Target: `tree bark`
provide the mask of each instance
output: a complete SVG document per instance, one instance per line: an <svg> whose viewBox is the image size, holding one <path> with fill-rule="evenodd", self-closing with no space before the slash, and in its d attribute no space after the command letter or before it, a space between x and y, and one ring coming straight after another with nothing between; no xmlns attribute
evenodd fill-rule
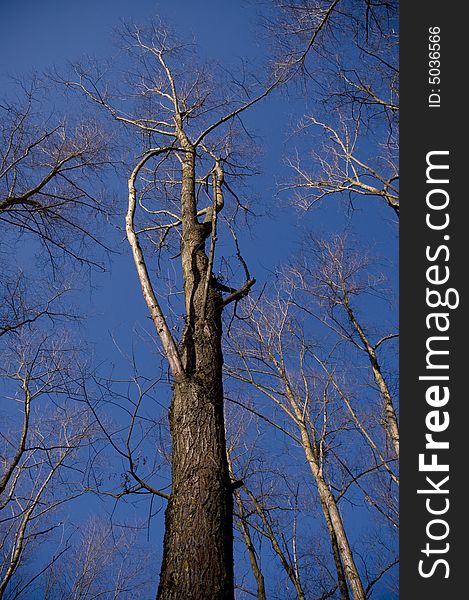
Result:
<svg viewBox="0 0 469 600"><path fill-rule="evenodd" d="M175 385L170 414L170 424L173 442L172 457L172 490L166 513L163 561L157 600L228 600L233 598L232 511L231 485L226 461L221 378L220 374L221 354L213 364L213 369L204 375L197 374ZM208 343L205 349L207 359L215 353Z"/></svg>
<svg viewBox="0 0 469 600"><path fill-rule="evenodd" d="M338 578L338 586L342 600L350 600L349 592L342 562L337 537L334 530L329 512L326 505L323 502L322 506L331 542L331 545Z"/></svg>
<svg viewBox="0 0 469 600"><path fill-rule="evenodd" d="M189 147L182 165L182 228L181 251L186 311L186 326L180 348L184 371L183 377L176 377L169 416L172 441L172 489L166 513L163 558L157 600L232 600L234 596L233 569L233 499L226 450L223 404L222 367L223 361L221 345L223 299L211 286L210 262L205 251L205 243L212 230L212 222L198 223L194 187L195 175L194 154ZM214 182L214 194L220 193Z"/></svg>
<svg viewBox="0 0 469 600"><path fill-rule="evenodd" d="M316 481L321 502L327 511L328 515L325 520L332 525L333 532L330 532L336 539L346 577L349 583L353 596L354 600L365 600L366 596L353 556L348 540L340 513L334 498L327 484L322 477L318 477ZM342 597L348 597L344 593L342 577L339 577L339 584L341 588Z"/></svg>

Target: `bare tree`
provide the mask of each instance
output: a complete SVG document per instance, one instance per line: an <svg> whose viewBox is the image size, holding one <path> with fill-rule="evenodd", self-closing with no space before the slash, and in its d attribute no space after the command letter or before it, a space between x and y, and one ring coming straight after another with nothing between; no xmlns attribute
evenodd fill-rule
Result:
<svg viewBox="0 0 469 600"><path fill-rule="evenodd" d="M227 454L230 476L233 483L235 525L240 531L248 556L250 568L256 584L256 593L251 595L256 595L258 600L267 600L265 581L260 562L260 557L255 545L249 524L246 517L246 509L239 488L245 485L243 479L237 479L233 470L233 463L231 455L235 453L235 446L241 443L240 440L244 435L247 421L249 421L249 415L245 412L243 413L235 406L237 418L229 420L231 424L237 423L236 432L228 433L229 443L227 450ZM242 591L246 591L240 582L236 582L236 589Z"/></svg>
<svg viewBox="0 0 469 600"><path fill-rule="evenodd" d="M379 156L369 157L360 150L363 124L346 118L340 110L337 114L337 123L330 124L319 120L312 116L305 117L301 124L301 129L313 128L320 133L317 137L319 149L313 149L310 154L309 163L311 167L306 166L298 153L287 161L295 175L295 181L280 186L281 191L295 191L295 202L303 209L308 209L328 196L346 194L353 206L353 198L359 196L380 198L399 215L398 167L396 157L397 145L391 141L387 148L383 148Z"/></svg>
<svg viewBox="0 0 469 600"><path fill-rule="evenodd" d="M308 0L279 3L279 11L270 27L275 30L277 62L286 66L292 79L302 74L302 82L309 96L316 100L314 108L308 111L299 126L300 131L310 134L309 140L287 159L295 178L282 186L283 191L294 190L297 202L304 208L309 208L321 200L336 195L346 196L352 204L356 197L379 198L398 215L399 205L398 141L397 136L399 108L398 76L398 2L379 3L362 0L357 2L346 0Z"/></svg>
<svg viewBox="0 0 469 600"><path fill-rule="evenodd" d="M2 475L0 481L0 520L2 540L2 557L0 587L0 598L9 590L8 597L20 597L36 577L26 577L23 563L43 539L48 539L61 524L61 505L85 493L83 478L87 462L86 450L92 442L95 430L94 422L85 407L69 399L77 394L77 376L67 361L73 358L49 336L37 339L29 332L20 338L9 353L3 352L2 389L8 403L5 408L12 424L9 432L6 428L2 433ZM45 566L38 567L39 572L55 562L52 558ZM22 425L17 432L18 418L22 418Z"/></svg>
<svg viewBox="0 0 469 600"><path fill-rule="evenodd" d="M80 122L76 119L45 117L40 113L46 101L45 93L38 81L34 81L28 88L24 87L20 92L20 98L13 103L6 101L0 105L1 118L0 137L0 219L8 231L32 235L42 243L50 259L58 253L96 266L96 263L83 254L85 240L97 242L92 225L95 215L104 213L106 205L99 196L98 176L103 167L109 163L106 145L107 141L102 129L90 120Z"/></svg>
<svg viewBox="0 0 469 600"><path fill-rule="evenodd" d="M287 291L274 298L265 298L260 302L251 304L236 337L229 341L234 352L233 363L227 367L228 373L236 379L252 386L274 407L285 415L290 426L278 426L281 420L269 411L265 420L283 431L293 443L301 447L316 488L330 540L330 546L336 570L337 584L342 598L349 598L349 591L354 598L366 598L366 587L356 561L339 506L352 486L357 486L367 502L392 525L396 526L395 515L370 492L370 483L380 473L385 473L393 485L399 482L394 470L393 460L389 458L376 427L380 420L363 405L359 405L338 368L340 364L335 356L336 341L332 341L332 350L326 351L306 336L298 320L299 315L291 278L286 286ZM342 456L337 450L342 444L349 445L345 440L353 437L356 448L361 447L361 457L349 455ZM368 456L368 462L363 463L364 456Z"/></svg>
<svg viewBox="0 0 469 600"><path fill-rule="evenodd" d="M296 516L295 512L292 538L286 533L288 528L285 522L277 522L273 514L281 512L291 513L291 510L283 508L284 502L283 491L279 486L275 492L265 480L269 466L258 455L257 440L250 441L246 430L255 417L235 403L230 406L230 442L228 450L228 459L231 477L233 482L235 505L234 510L236 526L240 533L246 549L250 566L256 585L256 593L251 592L238 581L236 588L241 592L257 596L258 600L265 600L267 596L265 581L261 565L262 549L253 537L265 540L271 547L273 558L277 560L286 577L285 589L293 589L296 597L301 600L306 598L302 583L296 550ZM278 472L272 472L273 481L281 477ZM256 485L256 493L252 492L251 485ZM290 544L294 548L292 557ZM285 474L285 481L289 478ZM282 510L278 511L280 505Z"/></svg>
<svg viewBox="0 0 469 600"><path fill-rule="evenodd" d="M303 259L289 269L288 279L297 291L304 293L307 299L314 298L318 306L316 315L298 295L294 301L301 310L320 319L341 339L345 340L367 357L375 383L382 397L385 429L395 452L395 456L399 458L399 427L392 392L383 371L382 360L379 355L382 345L399 337L397 332L385 333L373 342L362 319L359 315L356 305L364 296L373 294L385 300L385 291L383 287L383 275L372 273L369 257L362 251L353 248L351 243L345 236L336 236L331 240L317 240L309 236L304 246Z"/></svg>
<svg viewBox="0 0 469 600"><path fill-rule="evenodd" d="M39 571L50 567L57 558L47 553L32 568L33 574L28 574L27 565L41 543L47 541L51 548L60 523L61 505L83 494L86 459L83 453L90 445L95 432L92 415L85 406L74 402L80 398L82 373L70 364L79 360L71 330L78 315L64 301L70 289L70 273L74 265L99 266L87 242L100 244L95 234L94 218L105 214L105 206L99 197L99 175L103 166L108 163L103 132L90 121L80 122L43 114L47 96L36 79L28 88L22 87L15 102L3 101L0 105L0 219L2 223L2 239L0 243L0 321L1 391L5 401L2 407L0 498L2 549L0 579L0 597L26 597ZM61 327L65 321L71 326L67 332Z"/></svg>
<svg viewBox="0 0 469 600"><path fill-rule="evenodd" d="M222 357L222 314L226 307L246 296L255 282L238 250L238 256L244 272L244 282L237 287L220 282L215 275L217 240L231 228L225 226L224 213L229 222L240 207L240 201L233 189L232 179L242 171L236 139L242 129L235 131L234 124L244 112L266 96L280 81L279 76L264 88L255 80L234 83L221 94L207 68L188 66L193 59L185 48L172 42L166 31L159 24L146 32L134 26L128 28L125 37L128 50L139 63L139 74L131 80L136 105L122 104L121 97L111 93L93 67L75 66L75 77L66 84L80 89L93 103L107 111L115 121L139 134L143 140L139 158L132 164L128 177L128 207L125 220L126 232L144 297L171 373L173 388L169 417L172 443L172 482L166 515L163 559L158 594L160 600L187 598L233 598L232 490L227 461L223 410ZM169 307L160 297L160 284L153 274L160 264L151 265L152 259L161 257L163 251L178 244L181 271L175 277L176 294L184 301ZM168 319L170 309L180 317L171 323ZM226 194L233 198L233 207L227 209ZM184 329L178 340L174 333L180 328Z"/></svg>
<svg viewBox="0 0 469 600"><path fill-rule="evenodd" d="M322 401L319 407L305 361L308 349L306 344L301 344L299 351L300 372L298 382L286 367L288 360L285 346L291 346L286 337L293 334L290 322L290 304L279 299L257 307L251 318L249 337L253 336L252 344L247 347L233 342L241 362L238 369L229 369L231 375L256 387L260 392L268 397L287 414L297 428L298 440L304 451L306 459L316 484L331 538L331 543L336 562L338 581L343 590L342 598L348 598L348 591L345 581L345 573L356 598L365 598L362 583L356 566L338 507L325 476L325 466L324 461L328 444L329 387L327 384L321 395ZM264 366L256 367L256 363Z"/></svg>
<svg viewBox="0 0 469 600"><path fill-rule="evenodd" d="M65 600L95 600L99 599L112 600L148 597L154 584L149 567L150 557L138 539L138 532L142 526L137 523L126 527L113 525L106 519L90 517L68 541L70 548L46 573L39 588L45 599L61 598Z"/></svg>

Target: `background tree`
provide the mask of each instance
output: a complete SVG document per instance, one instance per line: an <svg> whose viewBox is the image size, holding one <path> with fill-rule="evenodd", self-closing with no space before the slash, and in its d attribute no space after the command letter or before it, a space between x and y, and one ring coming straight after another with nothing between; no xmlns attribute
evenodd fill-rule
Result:
<svg viewBox="0 0 469 600"><path fill-rule="evenodd" d="M138 540L138 531L142 525L136 523L132 526L112 526L108 520L90 517L77 534L77 539L68 553L62 555L46 573L39 589L45 599L62 598L66 600L87 600L147 597L151 597L154 584L151 576L150 558Z"/></svg>
<svg viewBox="0 0 469 600"><path fill-rule="evenodd" d="M2 553L0 597L27 597L35 577L25 578L21 573L44 538L50 539L54 531L62 525L61 505L78 497L85 492L84 476L86 469L87 448L93 443L95 429L93 420L84 406L77 405L69 396L76 396L76 375L65 361L73 361L72 352L59 347L54 340L46 336L39 340L30 338L32 332L24 333L10 354L2 353L4 364L2 369L3 387L11 392L5 398L17 406L23 420L19 433L15 431L16 415L10 415L11 426L2 433L2 476L0 481ZM37 575L56 561L52 556L49 563L38 560Z"/></svg>
<svg viewBox="0 0 469 600"><path fill-rule="evenodd" d="M73 339L73 329L78 317L65 298L72 288L71 272L78 281L81 267L93 268L99 266L88 244L99 245L93 224L105 211L105 205L99 197L99 172L108 161L103 131L90 121L83 123L43 114L44 104L49 100L37 79L28 87L21 87L15 102L4 101L1 105L0 152L0 220L2 224L2 238L0 242L0 337L2 413L0 495L0 525L2 540L0 579L0 597L16 598L28 597L37 578L55 562L64 548L53 554L64 515L61 507L84 493L89 449L97 432L91 412L81 403L84 372L78 365L82 359ZM37 549L48 544L51 551L40 556Z"/></svg>
<svg viewBox="0 0 469 600"><path fill-rule="evenodd" d="M374 381L382 397L383 403L383 422L397 459L399 455L399 427L391 387L387 382L380 354L382 345L398 338L398 333L387 333L375 341L371 339L355 305L366 295L377 295L385 302L387 298L386 282L383 274L376 271L376 267L369 256L353 247L353 243L344 236L336 236L330 241L313 239L310 235L303 247L304 259L298 264L289 269L287 277L295 289L305 294L304 299L297 298L296 302L300 309L318 318L337 335L366 355L371 369ZM308 297L317 303L320 315L315 314L306 307Z"/></svg>
<svg viewBox="0 0 469 600"><path fill-rule="evenodd" d="M50 261L50 266L54 269L54 262L64 255L97 266L90 256L83 256L84 244L87 240L98 242L92 224L97 215L105 213L106 205L99 193L101 186L97 186L99 172L109 161L108 141L102 129L90 120L80 121L72 116L67 119L41 115L41 109L49 101L40 80L35 80L27 87L21 86L16 102L4 101L0 106L1 117L0 138L0 218L6 231L14 235L29 235L41 243Z"/></svg>
<svg viewBox="0 0 469 600"><path fill-rule="evenodd" d="M308 159L299 150L287 159L294 175L294 179L282 186L284 190L295 190L297 203L304 208L309 208L322 199L335 196L347 198L353 207L358 198L381 200L399 216L398 129L399 104L398 25L398 3L393 1L381 3L365 0L356 2L347 0L308 0L279 3L279 12L268 25L280 34L275 36L277 61L288 68L292 77L302 76L301 81L308 94L315 102L313 108L305 110L305 115L297 127L312 140Z"/></svg>

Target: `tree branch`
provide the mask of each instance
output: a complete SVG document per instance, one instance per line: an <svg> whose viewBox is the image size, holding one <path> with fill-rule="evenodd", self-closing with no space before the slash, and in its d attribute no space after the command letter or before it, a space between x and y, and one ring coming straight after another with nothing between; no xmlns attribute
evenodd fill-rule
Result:
<svg viewBox="0 0 469 600"><path fill-rule="evenodd" d="M134 220L136 205L136 189L135 185L136 179L141 169L149 159L160 154L174 150L171 146L164 148L157 148L149 150L137 164L130 175L128 182L128 191L129 197L127 214L125 218L127 238L131 247L144 298L146 302L156 329L161 341L174 377L176 379L184 376L184 370L177 346L172 336L154 292L140 244L134 226Z"/></svg>

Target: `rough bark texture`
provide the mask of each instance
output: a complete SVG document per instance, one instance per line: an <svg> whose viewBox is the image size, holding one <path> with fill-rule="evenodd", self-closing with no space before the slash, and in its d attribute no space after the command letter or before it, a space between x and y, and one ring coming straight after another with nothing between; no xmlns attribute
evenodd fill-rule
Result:
<svg viewBox="0 0 469 600"><path fill-rule="evenodd" d="M208 133L258 100L251 101L211 126L193 144L185 131L185 118L191 111L182 111L173 75L166 62L164 52L153 49L167 78L170 91L162 94L173 102L172 130L164 134L174 138L169 146L149 149L133 169L128 181L129 201L126 222L127 237L131 247L143 294L172 373L174 384L169 416L172 441L172 486L167 508L163 555L157 600L232 600L234 596L233 567L233 500L226 449L223 406L222 366L222 313L224 306L246 295L256 280L249 278L239 290L230 290L230 296L222 298L212 272L215 251L217 216L224 206L223 190L224 176L222 161L201 144ZM185 327L180 343L176 342L155 293L135 224L137 197L136 181L141 171L151 158L172 153L180 163L180 186L181 215L175 226L181 226L181 263L184 286ZM211 177L212 203L202 209L198 207L195 189L196 175L196 158L202 151L215 162L212 169L205 177L208 189Z"/></svg>
<svg viewBox="0 0 469 600"><path fill-rule="evenodd" d="M170 420L173 443L172 474L172 492L167 509L163 559L158 596L159 600L200 600L204 599L223 600L233 598L232 513L231 486L224 454L225 442L221 396L221 378L218 374L221 357L217 356L212 368L214 376L201 379L196 375L175 385ZM208 344L205 349L208 360L214 352Z"/></svg>
<svg viewBox="0 0 469 600"><path fill-rule="evenodd" d="M180 349L184 367L184 375L175 381L170 413L170 424L172 440L172 490L167 509L163 559L157 600L229 600L233 598L233 499L227 459L223 411L222 358L221 342L222 332L221 316L223 304L222 298L207 282L211 282L210 266L204 245L213 228L210 222L198 223L194 189L194 154L188 149L182 168L183 181L181 198L183 222L181 249L187 323Z"/></svg>

